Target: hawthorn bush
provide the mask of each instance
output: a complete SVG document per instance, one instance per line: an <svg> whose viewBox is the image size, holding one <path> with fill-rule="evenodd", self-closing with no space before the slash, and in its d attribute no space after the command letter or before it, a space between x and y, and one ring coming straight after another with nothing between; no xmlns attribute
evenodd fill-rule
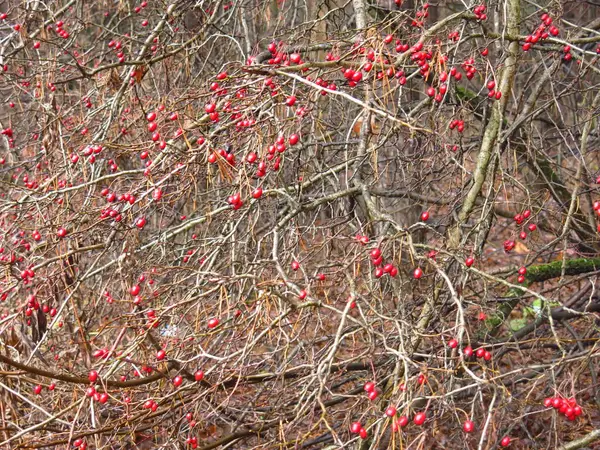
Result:
<svg viewBox="0 0 600 450"><path fill-rule="evenodd" d="M592 1L491 0L485 4L456 1L232 1L186 0L9 2L1 3L0 241L0 448L211 448L386 449L588 448L600 439L599 331L600 215L600 66L600 7Z"/></svg>

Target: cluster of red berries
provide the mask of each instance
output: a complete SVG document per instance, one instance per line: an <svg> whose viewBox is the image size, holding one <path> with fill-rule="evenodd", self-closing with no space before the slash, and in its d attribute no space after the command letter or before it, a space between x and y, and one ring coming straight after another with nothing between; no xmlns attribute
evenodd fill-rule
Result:
<svg viewBox="0 0 600 450"><path fill-rule="evenodd" d="M86 450L87 448L87 442L80 438L73 440L73 446L80 449L81 450Z"/></svg>
<svg viewBox="0 0 600 450"><path fill-rule="evenodd" d="M10 148L14 148L14 144L13 131L11 127L5 129L0 132L1 135L7 136Z"/></svg>
<svg viewBox="0 0 600 450"><path fill-rule="evenodd" d="M461 64L462 67L466 74L467 79L471 80L474 76L477 71L476 67L474 65L475 62L473 58L469 58ZM451 75L453 75L456 79L456 74L452 74L452 68L451 71ZM457 80L460 79L459 77Z"/></svg>
<svg viewBox="0 0 600 450"><path fill-rule="evenodd" d="M440 103L443 99L443 97L447 91L447 86L444 82L439 86L437 94L435 88L431 87L430 86L427 90L427 95L430 97L434 97L434 100L438 103Z"/></svg>
<svg viewBox="0 0 600 450"><path fill-rule="evenodd" d="M149 399L145 401L143 405L143 409L149 409L153 411L154 412L158 409L158 405L155 400L151 399Z"/></svg>
<svg viewBox="0 0 600 450"><path fill-rule="evenodd" d="M352 422L350 429L352 433L357 434L359 435L361 439L366 439L369 435L360 422L354 422L353 424Z"/></svg>
<svg viewBox="0 0 600 450"><path fill-rule="evenodd" d="M197 437L193 436L195 437L188 437L186 440L186 444L190 446L192 449L196 449L198 446L198 442Z"/></svg>
<svg viewBox="0 0 600 450"><path fill-rule="evenodd" d="M556 397L551 397L544 399L544 406L548 408L551 407L555 409L565 416L569 421L574 421L575 419L583 414L583 410L577 403L576 398L572 398L566 399L558 396Z"/></svg>
<svg viewBox="0 0 600 450"><path fill-rule="evenodd" d="M372 249L370 253L371 260L374 266L376 266L374 276L377 278L381 278L384 274L388 274L392 277L396 277L398 273L398 269L393 264L389 263L385 264L382 268L381 266L383 262L382 254L380 249L376 247L377 248Z"/></svg>
<svg viewBox="0 0 600 450"><path fill-rule="evenodd" d="M490 361L492 358L492 354L488 351L481 347L474 351L471 346L467 346L463 349L463 353L466 358L469 358L473 356L474 353L477 358L483 359L486 361ZM448 343L449 348L457 348L459 342L455 339L451 339Z"/></svg>
<svg viewBox="0 0 600 450"><path fill-rule="evenodd" d="M456 128L458 132L462 133L464 130L465 125L463 120L457 120L455 119L451 121L449 127L451 130L455 128Z"/></svg>
<svg viewBox="0 0 600 450"><path fill-rule="evenodd" d="M406 415L401 415L400 417L392 422L392 430L395 432L402 428L406 427L410 421ZM426 412L418 412L413 419L413 422L417 425L421 425L425 422L426 418ZM397 415L397 409L393 406L389 406L385 412L386 416L391 418Z"/></svg>
<svg viewBox="0 0 600 450"><path fill-rule="evenodd" d="M529 218L531 214L531 210L526 210L522 213L520 213L514 216L514 221L515 221L517 225L521 225ZM536 230L537 229L537 225L531 222L528 226L529 231L532 232ZM527 233L523 230L522 230L519 235L520 239L525 240L527 237Z"/></svg>
<svg viewBox="0 0 600 450"><path fill-rule="evenodd" d="M419 68L421 76L426 76L430 69L429 61L433 58L433 53L429 50L423 51L423 46L422 42L419 42L411 48L411 60L415 62ZM404 46L401 46L401 49L404 49Z"/></svg>
<svg viewBox="0 0 600 450"><path fill-rule="evenodd" d="M282 51L283 43L271 42L268 46L268 50L271 54L273 56L266 61L270 65L278 65L289 66L293 64L302 64L301 54L295 52L290 54ZM303 71L309 70L308 68L304 68Z"/></svg>
<svg viewBox="0 0 600 450"><path fill-rule="evenodd" d="M355 238L358 241L362 244L365 245L369 243L369 237L365 235L363 235L357 234Z"/></svg>
<svg viewBox="0 0 600 450"><path fill-rule="evenodd" d="M339 59L339 56L337 56L333 53L329 52L330 53L327 53L325 58L327 62L328 61L335 61Z"/></svg>
<svg viewBox="0 0 600 450"><path fill-rule="evenodd" d="M50 30L54 30L58 35L64 39L69 39L70 35L64 28L64 21L60 20L55 23L56 27L54 28L50 25L49 24L47 28L50 32Z"/></svg>
<svg viewBox="0 0 600 450"><path fill-rule="evenodd" d="M530 50L532 44L534 44L541 40L547 39L550 35L554 36L558 36L559 30L556 26L552 25L553 20L546 12L540 16L541 22L540 24L532 34L527 36L524 43L522 47L524 52Z"/></svg>
<svg viewBox="0 0 600 450"><path fill-rule="evenodd" d="M416 13L416 17L419 18L428 18L429 16L429 11L428 13L429 5L428 3L425 3L422 8L422 10L417 10Z"/></svg>
<svg viewBox="0 0 600 450"><path fill-rule="evenodd" d="M240 132L255 125L256 125L256 119L252 118L243 118L243 117L242 113L238 113L234 115L233 114L232 119L237 120L235 124L236 128L237 129L235 130Z"/></svg>
<svg viewBox="0 0 600 450"><path fill-rule="evenodd" d="M333 82L329 82L319 77L313 82L316 84L321 87L334 91L338 90L337 89L337 85ZM320 92L322 96L326 96L329 92L322 90ZM308 76L306 77L307 81L312 81L312 77ZM364 70L368 71L366 68Z"/></svg>
<svg viewBox="0 0 600 450"><path fill-rule="evenodd" d="M91 164L95 163L97 154L101 153L103 147L100 145L95 145L91 146L86 146L82 152L84 156L88 157L88 159ZM79 159L78 155L72 153L71 157L71 161L74 165Z"/></svg>
<svg viewBox="0 0 600 450"><path fill-rule="evenodd" d="M107 393L101 393L97 391L96 390L94 386L91 386L86 389L86 393L87 397L92 398L97 402L98 402L102 404L108 403L107 402L109 398Z"/></svg>
<svg viewBox="0 0 600 450"><path fill-rule="evenodd" d="M219 121L219 114L217 110L216 109L216 105L214 102L210 102L205 105L205 112L210 115L209 116L210 120L216 123L217 122Z"/></svg>
<svg viewBox="0 0 600 450"><path fill-rule="evenodd" d="M488 98L493 99L499 100L503 94L499 91L495 91L496 83L494 80L490 80L486 85L488 89Z"/></svg>
<svg viewBox="0 0 600 450"><path fill-rule="evenodd" d="M360 70L356 71L350 68L346 68L348 69L342 69L344 78L347 80L350 87L354 87L355 86L362 80L363 76L362 72Z"/></svg>
<svg viewBox="0 0 600 450"><path fill-rule="evenodd" d="M373 401L378 397L379 393L379 392L374 382L366 382L364 386L364 390L367 394L368 398L372 401Z"/></svg>
<svg viewBox="0 0 600 450"><path fill-rule="evenodd" d="M517 279L518 283L524 283L525 279L525 276L527 272L527 268L524 266L523 266L518 269L518 274L519 274Z"/></svg>
<svg viewBox="0 0 600 450"><path fill-rule="evenodd" d="M514 249L516 245L515 241L508 239L510 240L505 240L503 244L504 250L507 254L508 253Z"/></svg>
<svg viewBox="0 0 600 450"><path fill-rule="evenodd" d="M487 15L485 14L486 8L487 7L483 4L476 6L473 11L478 20L484 21L487 19Z"/></svg>

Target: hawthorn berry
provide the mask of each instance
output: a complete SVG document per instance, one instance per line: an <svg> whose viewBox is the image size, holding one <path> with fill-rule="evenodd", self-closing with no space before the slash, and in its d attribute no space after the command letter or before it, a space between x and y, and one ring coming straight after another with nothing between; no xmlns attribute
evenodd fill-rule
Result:
<svg viewBox="0 0 600 450"><path fill-rule="evenodd" d="M463 431L466 433L470 433L474 431L475 427L474 423L470 420L466 420L463 424Z"/></svg>
<svg viewBox="0 0 600 450"><path fill-rule="evenodd" d="M413 421L414 424L419 426L423 424L426 420L426 413L424 412L419 412L414 416Z"/></svg>

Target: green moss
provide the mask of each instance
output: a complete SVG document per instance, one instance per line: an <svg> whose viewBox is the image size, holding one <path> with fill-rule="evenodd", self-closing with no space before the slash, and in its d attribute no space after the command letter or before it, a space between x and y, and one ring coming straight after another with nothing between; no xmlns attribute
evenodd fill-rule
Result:
<svg viewBox="0 0 600 450"><path fill-rule="evenodd" d="M539 282L559 277L562 273L563 263L562 259L551 263L532 266L527 269L526 281L530 283ZM600 269L600 258L578 258L564 261L565 275L576 275L591 272Z"/></svg>

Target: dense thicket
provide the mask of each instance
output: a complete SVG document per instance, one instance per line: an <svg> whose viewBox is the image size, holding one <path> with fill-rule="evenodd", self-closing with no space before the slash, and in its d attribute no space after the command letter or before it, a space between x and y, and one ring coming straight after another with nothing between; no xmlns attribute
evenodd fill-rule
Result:
<svg viewBox="0 0 600 450"><path fill-rule="evenodd" d="M311 0L156 1L10 1L0 5L0 264L0 448L195 448L402 449L583 448L600 439L599 328L600 219L599 114L600 8L593 1L492 0L484 4L459 1Z"/></svg>

